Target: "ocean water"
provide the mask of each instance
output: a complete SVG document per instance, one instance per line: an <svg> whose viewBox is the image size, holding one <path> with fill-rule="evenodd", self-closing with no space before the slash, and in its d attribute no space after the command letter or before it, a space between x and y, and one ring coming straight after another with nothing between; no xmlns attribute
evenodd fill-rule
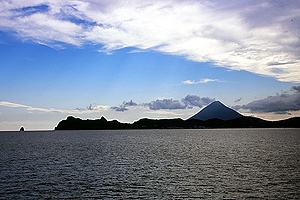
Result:
<svg viewBox="0 0 300 200"><path fill-rule="evenodd" d="M84 131L0 132L0 199L300 199L300 129L235 129L179 130L126 130Z"/></svg>

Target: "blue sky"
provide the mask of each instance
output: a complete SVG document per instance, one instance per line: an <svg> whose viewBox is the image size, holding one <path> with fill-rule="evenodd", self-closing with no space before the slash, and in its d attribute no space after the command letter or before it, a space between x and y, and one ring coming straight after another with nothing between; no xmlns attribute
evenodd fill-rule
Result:
<svg viewBox="0 0 300 200"><path fill-rule="evenodd" d="M103 115L109 119L115 119L125 122L132 122L142 117L157 118L181 118L186 119L214 100L218 100L244 114L263 118L269 120L276 120L299 116L300 112L300 34L300 5L298 1L212 1L197 1L193 0L181 1L172 0L164 1L95 1L91 0L81 1L45 1L41 0L25 1L0 1L0 130L17 130L24 125L26 130L53 129L59 121L70 115L85 118L98 118Z"/></svg>

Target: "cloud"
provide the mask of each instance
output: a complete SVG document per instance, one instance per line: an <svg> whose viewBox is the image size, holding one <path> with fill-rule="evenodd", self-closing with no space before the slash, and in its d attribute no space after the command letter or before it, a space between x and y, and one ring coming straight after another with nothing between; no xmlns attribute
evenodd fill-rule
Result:
<svg viewBox="0 0 300 200"><path fill-rule="evenodd" d="M0 101L0 106L15 108L25 108L29 111L36 111L48 113L56 113L71 114L90 113L95 112L104 111L108 109L108 106L103 106L99 105L94 107L93 108L91 103L87 108L77 108L73 110L66 110L50 108L41 108L25 105L14 103L4 101Z"/></svg>
<svg viewBox="0 0 300 200"><path fill-rule="evenodd" d="M127 101L123 101L122 105L116 106L107 106L103 105L91 104L83 108L78 107L72 110L68 110L49 108L41 108L25 105L14 103L4 101L0 101L0 106L15 108L24 108L29 111L35 111L49 113L77 114L83 114L96 113L106 111L110 109L115 111L122 112L130 110L128 107L147 107L151 110L159 110L163 109L168 110L184 109L191 108L195 106L200 108L214 101L214 99L207 97L202 98L198 96L194 95L188 95L180 100L167 99L151 101L150 103L146 103L136 104L133 100Z"/></svg>
<svg viewBox="0 0 300 200"><path fill-rule="evenodd" d="M0 30L15 32L17 36L57 48L64 48L64 44L71 44L79 47L89 43L103 45L102 51L109 53L115 50L128 47L134 47L140 50L153 50L174 55L178 55L197 62L210 62L217 66L225 67L234 70L245 70L256 74L270 76L280 81L293 82L300 82L300 38L300 5L297 0L283 1L265 0L261 1L253 0L237 2L233 0L224 1L170 0L165 1L151 0L140 1L136 0L128 1L117 0L109 1L80 0L52 1L40 0L24 1L12 0L0 2Z"/></svg>
<svg viewBox="0 0 300 200"><path fill-rule="evenodd" d="M159 100L151 101L150 103L144 104L144 105L148 106L151 110L155 110L166 109L170 110L179 109L186 109L187 105L182 102L178 101L179 100L167 99L162 99L164 100Z"/></svg>
<svg viewBox="0 0 300 200"><path fill-rule="evenodd" d="M0 102L0 106L8 107L17 108L25 108L29 111L34 111L49 112L47 113L52 112L62 112L64 111L50 108L47 109L45 108L38 108L30 106L14 103L2 101Z"/></svg>
<svg viewBox="0 0 300 200"><path fill-rule="evenodd" d="M119 106L114 106L110 108L113 109L113 110L123 112L129 110L125 107L133 106L137 106L138 104L134 102L131 100L127 102L126 101L122 101L124 102Z"/></svg>
<svg viewBox="0 0 300 200"><path fill-rule="evenodd" d="M0 106L11 107L19 107L28 108L32 106L27 106L20 104L8 102L2 101L0 102Z"/></svg>
<svg viewBox="0 0 300 200"><path fill-rule="evenodd" d="M214 98L204 97L200 97L196 95L190 95L190 94L180 100L176 100L171 98L169 99L158 99L150 102L137 104L131 100L127 102L125 100L121 105L117 106L110 107L110 109L117 111L123 112L129 110L128 107L132 106L147 107L151 110L176 110L181 109L181 110L195 107L199 107L200 108L206 105L207 105L215 100Z"/></svg>
<svg viewBox="0 0 300 200"><path fill-rule="evenodd" d="M275 112L275 114L282 115L292 115L292 114L286 111L281 111L279 112Z"/></svg>
<svg viewBox="0 0 300 200"><path fill-rule="evenodd" d="M215 100L214 98L204 97L202 98L196 95L187 95L187 96L181 99L181 101L172 99L165 99L152 101L149 103L142 104L149 107L149 109L154 110L166 109L171 110L180 109L184 109L191 108L195 106L200 108L210 103Z"/></svg>
<svg viewBox="0 0 300 200"><path fill-rule="evenodd" d="M190 107L196 106L200 108L201 108L206 105L207 105L215 100L214 98L204 97L202 98L196 95L187 95L186 97L182 99L182 103L183 101L185 105L192 106Z"/></svg>
<svg viewBox="0 0 300 200"><path fill-rule="evenodd" d="M300 93L298 92L291 94L285 92L281 94L277 94L276 96L268 96L267 98L259 100L256 100L245 105L240 105L232 107L237 110L241 109L250 110L251 112L262 113L273 112L277 114L281 114L285 113L286 114L290 111L299 111L300 109ZM291 88L294 88L299 89L298 85Z"/></svg>
<svg viewBox="0 0 300 200"><path fill-rule="evenodd" d="M76 110L94 110L93 105L91 104L85 108L80 108L78 107L74 109Z"/></svg>
<svg viewBox="0 0 300 200"><path fill-rule="evenodd" d="M127 108L123 107L119 106L121 107L115 106L110 108L113 109L113 110L123 112L129 110Z"/></svg>
<svg viewBox="0 0 300 200"><path fill-rule="evenodd" d="M300 92L300 85L298 86L294 86L290 89L295 91L297 92Z"/></svg>
<svg viewBox="0 0 300 200"><path fill-rule="evenodd" d="M125 107L128 106L136 106L139 105L131 100L128 102L124 101L122 105Z"/></svg>
<svg viewBox="0 0 300 200"><path fill-rule="evenodd" d="M239 102L243 99L241 98L237 99L233 102L237 103L235 102Z"/></svg>
<svg viewBox="0 0 300 200"><path fill-rule="evenodd" d="M90 105L84 108L82 108L78 107L73 110L84 111L100 111L107 110L108 106L98 105L94 103L95 104L90 104Z"/></svg>
<svg viewBox="0 0 300 200"><path fill-rule="evenodd" d="M212 79L206 78L204 79L199 80L201 81L197 81L197 82L193 80L193 81L190 80L182 81L183 84L198 84L202 83L215 82L224 82L217 79Z"/></svg>
<svg viewBox="0 0 300 200"><path fill-rule="evenodd" d="M164 115L171 116L182 116L182 113L177 113L172 111L160 110L149 110L145 112L148 113L149 113L157 115L166 116Z"/></svg>

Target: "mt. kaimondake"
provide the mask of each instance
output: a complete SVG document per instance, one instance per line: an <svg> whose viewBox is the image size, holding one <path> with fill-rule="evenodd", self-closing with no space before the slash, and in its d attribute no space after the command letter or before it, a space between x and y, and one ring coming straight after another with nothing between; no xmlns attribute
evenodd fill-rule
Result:
<svg viewBox="0 0 300 200"><path fill-rule="evenodd" d="M199 112L190 118L188 119L195 119L205 121L211 119L215 119L228 120L237 119L235 118L243 117L243 115L242 115L236 111L226 106L219 101L214 101Z"/></svg>
<svg viewBox="0 0 300 200"><path fill-rule="evenodd" d="M91 120L90 119L84 120L70 116L65 120L60 121L54 130L97 130L120 129L155 129L190 128L300 128L300 117L296 117L284 120L278 121L268 121L254 117L250 117L244 116L236 111L226 106L219 101L215 101L210 104L198 112L198 113L186 120L180 119L181 118L173 119L150 119L144 118L137 121L131 124L129 123L122 123L116 120L108 121L102 115L101 119Z"/></svg>

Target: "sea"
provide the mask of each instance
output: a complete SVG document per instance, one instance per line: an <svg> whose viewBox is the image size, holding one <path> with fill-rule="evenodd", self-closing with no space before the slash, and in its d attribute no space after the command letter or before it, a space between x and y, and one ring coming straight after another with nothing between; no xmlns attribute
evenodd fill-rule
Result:
<svg viewBox="0 0 300 200"><path fill-rule="evenodd" d="M169 129L163 130L100 130L50 131L0 132L0 199L300 199L300 129Z"/></svg>

